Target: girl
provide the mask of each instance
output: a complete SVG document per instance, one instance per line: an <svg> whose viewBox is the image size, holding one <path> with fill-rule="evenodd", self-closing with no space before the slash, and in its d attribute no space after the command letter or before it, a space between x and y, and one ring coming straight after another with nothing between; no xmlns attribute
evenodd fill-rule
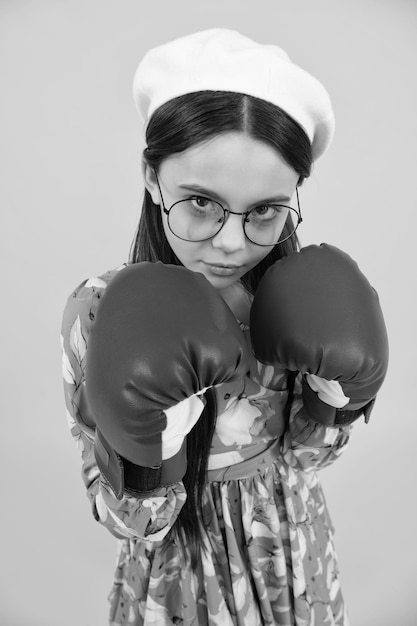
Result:
<svg viewBox="0 0 417 626"><path fill-rule="evenodd" d="M258 44L233 31L215 29L187 36L150 51L140 63L134 82L134 98L146 131L143 170L146 189L138 232L127 265L82 283L69 297L62 328L65 393L71 431L81 450L84 480L95 518L119 539L118 565L110 600L111 625L347 625L347 615L340 588L332 526L316 471L337 459L346 448L354 420L368 414L387 370L387 339L377 296L350 257L331 246L311 246L300 251L295 231L301 221L298 188L331 141L335 121L324 86L294 64L280 48Z"/></svg>

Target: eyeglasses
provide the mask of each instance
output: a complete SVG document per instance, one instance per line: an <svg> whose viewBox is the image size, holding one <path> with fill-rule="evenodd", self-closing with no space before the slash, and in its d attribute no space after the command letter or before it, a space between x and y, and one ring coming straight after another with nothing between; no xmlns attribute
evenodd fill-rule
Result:
<svg viewBox="0 0 417 626"><path fill-rule="evenodd" d="M243 227L246 238L253 243L260 246L268 246L280 244L292 237L302 220L297 187L296 192L298 210L287 205L275 204L262 205L242 213L235 212L225 208L218 202L203 196L197 195L175 202L170 208L166 209L157 172L154 168L156 180L161 197L163 211L167 216L167 220L170 231L177 237L185 241L196 242L208 240L218 234L225 224L230 214L242 215Z"/></svg>

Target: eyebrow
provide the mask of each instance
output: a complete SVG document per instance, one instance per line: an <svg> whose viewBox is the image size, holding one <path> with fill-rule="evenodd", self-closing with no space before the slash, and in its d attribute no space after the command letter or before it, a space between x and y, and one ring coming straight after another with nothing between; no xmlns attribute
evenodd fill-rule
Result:
<svg viewBox="0 0 417 626"><path fill-rule="evenodd" d="M182 189L190 191L190 192L199 193L205 196L208 196L212 198L221 203L223 201L217 193L203 187L197 184L181 184L177 186ZM253 204L253 206L258 206L264 204L274 204L284 202L289 202L291 199L291 197L285 195L279 194L273 197L262 199Z"/></svg>

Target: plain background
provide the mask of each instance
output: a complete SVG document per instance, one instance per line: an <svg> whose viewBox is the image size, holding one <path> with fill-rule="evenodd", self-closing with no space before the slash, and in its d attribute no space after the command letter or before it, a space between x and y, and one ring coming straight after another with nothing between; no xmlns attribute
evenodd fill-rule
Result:
<svg viewBox="0 0 417 626"><path fill-rule="evenodd" d="M101 626L107 622L107 600L115 563L115 539L92 519L80 476L80 460L67 428L62 390L59 339L61 315L69 292L82 280L125 262L138 218L142 191L140 172L140 130L130 92L136 64L148 48L180 35L214 26L232 27L264 43L279 43L294 60L322 80L332 96L337 120L336 138L330 150L319 162L300 195L305 220L300 232L302 244L330 242L350 252L379 292L390 336L391 356L389 373L369 425L357 424L348 452L322 475L334 523L344 590L353 626L411 626L417 624L416 507L415 467L417 423L415 403L416 313L416 272L415 247L417 3L413 0L258 0L246 3L236 0L186 0L147 2L136 0L0 0L1 56L0 100L2 301L1 306L1 510L0 625L5 626Z"/></svg>

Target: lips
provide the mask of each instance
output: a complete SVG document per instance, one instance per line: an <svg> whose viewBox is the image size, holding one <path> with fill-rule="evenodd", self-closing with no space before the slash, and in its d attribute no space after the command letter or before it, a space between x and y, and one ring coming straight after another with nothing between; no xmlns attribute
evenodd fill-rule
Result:
<svg viewBox="0 0 417 626"><path fill-rule="evenodd" d="M243 266L231 264L222 264L216 263L204 262L205 264L210 266L213 267L223 268L232 269L238 269Z"/></svg>
<svg viewBox="0 0 417 626"><path fill-rule="evenodd" d="M243 266L239 265L231 264L225 264L215 263L203 262L210 274L217 276L221 276L225 277L229 276L233 276L236 274L240 274Z"/></svg>

